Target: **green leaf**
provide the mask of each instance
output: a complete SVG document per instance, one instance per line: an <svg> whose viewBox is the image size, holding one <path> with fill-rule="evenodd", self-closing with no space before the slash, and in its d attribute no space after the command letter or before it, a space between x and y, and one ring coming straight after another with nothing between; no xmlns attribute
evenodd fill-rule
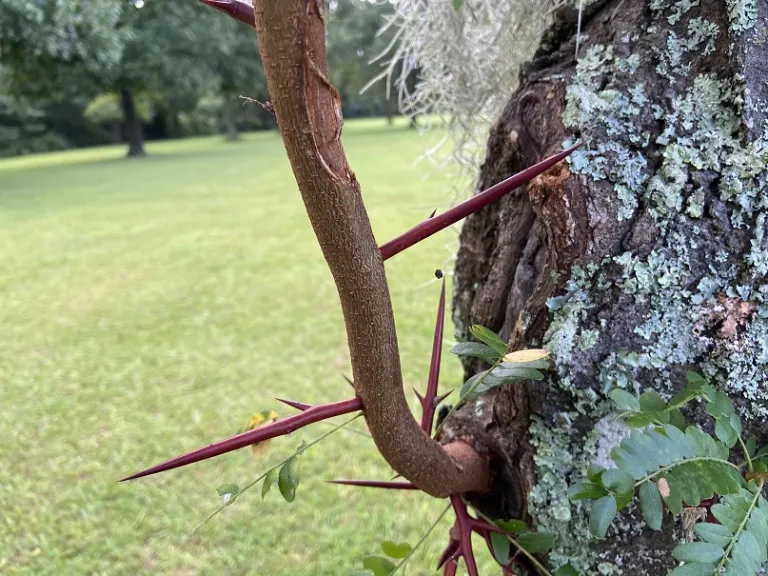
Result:
<svg viewBox="0 0 768 576"><path fill-rule="evenodd" d="M526 532L515 538L517 544L531 554L535 554L549 550L552 546L554 542L554 537L550 534L539 532Z"/></svg>
<svg viewBox="0 0 768 576"><path fill-rule="evenodd" d="M676 568L667 574L667 576L714 576L715 572L715 567L711 565L695 563L688 563L684 565Z"/></svg>
<svg viewBox="0 0 768 576"><path fill-rule="evenodd" d="M491 532L490 537L493 554L495 558L500 565L506 565L509 560L511 543L505 535L495 532Z"/></svg>
<svg viewBox="0 0 768 576"><path fill-rule="evenodd" d="M677 546L673 549L672 554L675 559L684 562L696 562L706 564L713 564L722 559L724 552L722 548L713 544L706 542L693 542L691 543L684 543Z"/></svg>
<svg viewBox="0 0 768 576"><path fill-rule="evenodd" d="M479 340L483 342L498 352L502 355L506 354L507 350L507 342L503 341L497 334L482 326L478 325L473 325L470 332Z"/></svg>
<svg viewBox="0 0 768 576"><path fill-rule="evenodd" d="M464 2L464 0L453 0L453 6L456 11L460 10Z"/></svg>
<svg viewBox="0 0 768 576"><path fill-rule="evenodd" d="M463 342L455 345L451 348L451 352L457 355L475 357L494 361L500 359L502 355L491 347L481 343L471 342Z"/></svg>
<svg viewBox="0 0 768 576"><path fill-rule="evenodd" d="M718 524L703 522L695 524L694 530L699 537L706 542L722 547L728 546L733 536L733 532L725 526Z"/></svg>
<svg viewBox="0 0 768 576"><path fill-rule="evenodd" d="M657 485L651 481L647 481L640 485L639 492L640 507L644 518L649 527L654 530L660 530L662 525L662 500Z"/></svg>
<svg viewBox="0 0 768 576"><path fill-rule="evenodd" d="M632 476L623 470L615 469L608 469L602 474L601 479L604 486L613 494L625 494L634 490L634 480Z"/></svg>
<svg viewBox="0 0 768 576"><path fill-rule="evenodd" d="M650 390L645 392L640 396L639 403L640 407L643 412L664 412L668 406L657 392Z"/></svg>
<svg viewBox="0 0 768 576"><path fill-rule="evenodd" d="M638 414L634 414L628 417L625 422L628 427L635 428L643 428L650 425L655 422L656 417L656 413L640 413Z"/></svg>
<svg viewBox="0 0 768 576"><path fill-rule="evenodd" d="M405 558L411 552L411 546L406 543L397 543L390 541L385 541L381 543L382 551L389 557L399 559Z"/></svg>
<svg viewBox="0 0 768 576"><path fill-rule="evenodd" d="M682 495L675 483L669 485L669 480L667 476L659 480L659 482L663 481L667 484L668 495L664 495L662 492L662 497L667 507L673 515L679 515L682 511Z"/></svg>
<svg viewBox="0 0 768 576"><path fill-rule="evenodd" d="M604 467L594 463L589 465L587 472L587 475L590 481L596 484L600 484L601 481L600 478L602 474L606 469Z"/></svg>
<svg viewBox="0 0 768 576"><path fill-rule="evenodd" d="M594 502L590 513L589 524L590 533L596 537L600 538L604 538L610 525L614 518L617 512L617 503L614 495L610 495L600 498Z"/></svg>
<svg viewBox="0 0 768 576"><path fill-rule="evenodd" d="M738 434L735 428L731 425L730 420L724 418L720 418L716 420L715 432L717 437L729 448L733 448L738 440Z"/></svg>
<svg viewBox="0 0 768 576"><path fill-rule="evenodd" d="M608 493L606 489L598 485L585 482L577 483L569 487L567 491L570 500L575 501L588 499L591 500L597 499L607 495Z"/></svg>
<svg viewBox="0 0 768 576"><path fill-rule="evenodd" d="M526 531L528 531L528 527L524 521L514 519L509 521L496 520L495 523L499 527L509 533L514 534Z"/></svg>
<svg viewBox="0 0 768 576"><path fill-rule="evenodd" d="M756 440L754 437L748 439L745 444L747 449L747 454L751 457L755 456L756 446Z"/></svg>
<svg viewBox="0 0 768 576"><path fill-rule="evenodd" d="M636 397L625 390L617 388L611 391L609 396L617 406L621 410L637 412L641 410L639 401Z"/></svg>
<svg viewBox="0 0 768 576"><path fill-rule="evenodd" d="M273 469L266 474L262 485L261 494L263 500L275 482L277 478L277 470Z"/></svg>
<svg viewBox="0 0 768 576"><path fill-rule="evenodd" d="M700 390L708 384L704 377L697 373L692 371L688 371L687 373L688 387Z"/></svg>
<svg viewBox="0 0 768 576"><path fill-rule="evenodd" d="M296 468L296 458L294 457L288 460L283 466L279 472L278 485L280 491L285 500L290 503L294 501L297 488L300 480L298 472Z"/></svg>
<svg viewBox="0 0 768 576"><path fill-rule="evenodd" d="M580 576L578 572L569 563L560 567L554 572L554 576Z"/></svg>
<svg viewBox="0 0 768 576"><path fill-rule="evenodd" d="M228 494L232 495L236 495L239 491L239 486L236 484L225 484L217 487L217 492L219 496L224 496Z"/></svg>
<svg viewBox="0 0 768 576"><path fill-rule="evenodd" d="M395 568L395 564L387 558L379 556L368 556L364 559L363 564L364 568L373 572L374 576L388 576Z"/></svg>
<svg viewBox="0 0 768 576"><path fill-rule="evenodd" d="M668 411L670 418L670 423L678 429L682 431L685 431L688 425L688 423L685 417L682 413L679 408L675 408Z"/></svg>

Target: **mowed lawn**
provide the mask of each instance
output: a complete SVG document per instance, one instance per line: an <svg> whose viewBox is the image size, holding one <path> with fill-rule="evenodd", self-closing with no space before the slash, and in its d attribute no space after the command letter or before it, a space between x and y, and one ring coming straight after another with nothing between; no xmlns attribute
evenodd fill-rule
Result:
<svg viewBox="0 0 768 576"><path fill-rule="evenodd" d="M176 471L122 485L118 478L176 455L237 433L257 410L276 409L282 416L292 413L272 398L282 396L310 403L346 399L351 391L340 375L350 372L343 322L332 279L317 246L277 133L258 133L233 144L214 138L150 144L148 158L126 161L122 146L0 161L0 574L163 574L346 575L386 539L415 543L447 504L420 494L357 490L325 484L324 480L347 477L387 479L392 473L365 436L341 431L300 457L301 482L295 502L287 504L275 489L262 502L258 486L200 529L193 528L221 503L215 488L226 483L246 484L297 447L330 429L321 423L271 443L266 454L255 456L248 448ZM425 145L416 132L377 120L346 124L344 139L351 164L361 182L377 239L384 242L446 205L452 195L449 179L415 163ZM412 387L425 387L439 285L432 274L448 260L458 241L450 229L386 263L399 332L407 397L416 408ZM433 574L436 557L447 541L448 516L409 566L407 574ZM447 353L453 335L449 325L446 334L442 386L461 385L458 359Z"/></svg>

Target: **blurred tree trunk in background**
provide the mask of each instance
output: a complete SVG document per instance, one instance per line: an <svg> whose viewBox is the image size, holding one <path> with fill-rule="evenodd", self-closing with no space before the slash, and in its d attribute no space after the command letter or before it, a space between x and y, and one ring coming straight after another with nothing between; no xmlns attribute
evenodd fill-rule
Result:
<svg viewBox="0 0 768 576"><path fill-rule="evenodd" d="M222 122L225 134L225 138L229 141L234 141L239 140L240 136L237 126L236 117L236 109L239 99L237 95L232 93L227 93L223 95L222 114Z"/></svg>
<svg viewBox="0 0 768 576"><path fill-rule="evenodd" d="M133 93L130 87L123 86L120 91L123 116L124 137L128 142L129 146L128 157L137 157L145 155L143 129L140 117L137 112Z"/></svg>

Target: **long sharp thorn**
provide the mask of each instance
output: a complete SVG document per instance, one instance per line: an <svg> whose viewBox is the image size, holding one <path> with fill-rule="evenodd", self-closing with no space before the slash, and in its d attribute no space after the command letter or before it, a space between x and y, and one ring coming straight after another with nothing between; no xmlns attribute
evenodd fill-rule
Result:
<svg viewBox="0 0 768 576"><path fill-rule="evenodd" d="M351 380L348 376L344 375L342 375L346 382L354 389L355 387L353 380Z"/></svg>
<svg viewBox="0 0 768 576"><path fill-rule="evenodd" d="M255 14L253 6L250 3L243 0L200 0L201 2L226 14L232 18L244 23L255 29Z"/></svg>
<svg viewBox="0 0 768 576"><path fill-rule="evenodd" d="M279 398L274 398L278 401L289 406L301 411L305 411L312 407L312 405L307 404L293 401L291 400Z"/></svg>
<svg viewBox="0 0 768 576"><path fill-rule="evenodd" d="M437 209L436 209L430 214L429 219L431 219L435 216Z"/></svg>
<svg viewBox="0 0 768 576"><path fill-rule="evenodd" d="M446 393L435 398L434 403L435 408L441 404L446 398L452 394L453 390L451 390Z"/></svg>
<svg viewBox="0 0 768 576"><path fill-rule="evenodd" d="M360 487L378 488L400 490L418 490L420 489L410 482L373 481L361 480L332 480L327 483Z"/></svg>
<svg viewBox="0 0 768 576"><path fill-rule="evenodd" d="M312 407L298 414L238 435L193 451L143 471L122 479L121 482L150 475L191 464L223 454L246 446L291 433L296 430L311 424L336 416L362 410L364 405L358 397L340 402Z"/></svg>
<svg viewBox="0 0 768 576"><path fill-rule="evenodd" d="M428 382L426 393L422 402L423 410L422 415L421 428L430 436L432 432L436 404L435 406L435 401L439 379L443 335L444 329L445 303L445 279L443 279L437 314Z"/></svg>
<svg viewBox="0 0 768 576"><path fill-rule="evenodd" d="M454 557L459 548L459 542L451 538L448 545L439 558L437 566L437 571L441 568L450 560Z"/></svg>
<svg viewBox="0 0 768 576"><path fill-rule="evenodd" d="M425 407L426 400L425 399L414 387L413 390L423 408Z"/></svg>
<svg viewBox="0 0 768 576"><path fill-rule="evenodd" d="M561 161L579 147L579 143L532 166L478 194L470 199L439 215L428 219L409 230L403 234L380 247L382 259L386 260L486 206L495 202L512 191L536 177Z"/></svg>

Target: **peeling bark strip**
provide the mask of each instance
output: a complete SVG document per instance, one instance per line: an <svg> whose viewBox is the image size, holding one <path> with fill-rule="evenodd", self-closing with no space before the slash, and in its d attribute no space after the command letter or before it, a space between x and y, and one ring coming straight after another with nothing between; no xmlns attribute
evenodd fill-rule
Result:
<svg viewBox="0 0 768 576"><path fill-rule="evenodd" d="M270 93L288 156L314 230L337 286L347 329L356 392L365 405L367 423L377 447L389 464L401 475L429 494L438 497L471 491L483 491L488 488L491 475L486 461L464 443L444 448L425 433L411 415L403 391L400 362L393 315L382 259L374 238L355 176L347 163L340 139L342 124L339 96L327 79L327 70L323 3L315 0L257 0L254 5L256 28Z"/></svg>

